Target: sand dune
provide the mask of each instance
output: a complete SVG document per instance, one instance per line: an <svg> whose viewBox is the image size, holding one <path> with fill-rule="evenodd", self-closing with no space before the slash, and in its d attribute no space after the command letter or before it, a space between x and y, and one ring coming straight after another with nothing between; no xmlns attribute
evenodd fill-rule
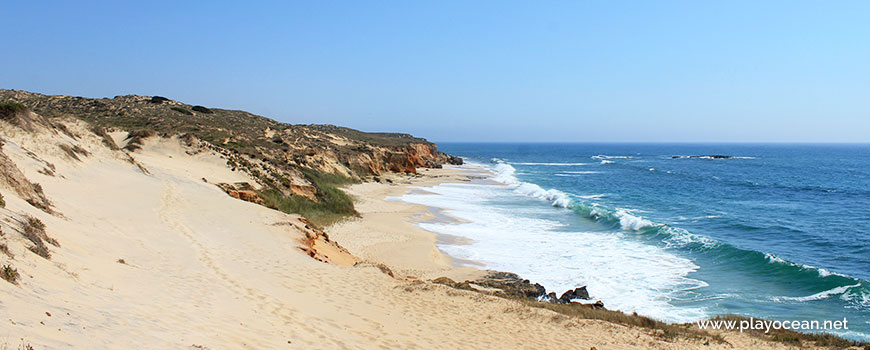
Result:
<svg viewBox="0 0 870 350"><path fill-rule="evenodd" d="M357 196L362 217L331 228L330 235L362 260L386 264L397 273L394 279L373 265L343 266L315 261L299 249L304 234L299 227L299 218L229 197L213 183L252 181L240 173L231 171L216 153L187 147L178 139L149 138L142 149L132 154L141 169L120 152L110 150L81 124L68 122L76 138L48 131L30 133L2 124L3 150L31 182L40 183L56 214L43 212L20 199L12 189L0 188L7 204L0 212L3 237L14 259L1 254L2 263L14 266L22 274L18 286L0 281L0 348L31 344L36 349L189 349L481 349L504 348L568 349L677 348L732 348L727 344L705 345L687 340L668 342L643 331L599 321L573 319L544 310L528 308L508 300L419 281L443 275L458 279L482 273L474 268L454 268L450 259L435 249L435 236L412 225L409 221L427 216L425 208L384 200L385 196L403 193L408 185L362 184L348 190ZM19 233L25 214L44 221L47 235L56 239L60 247L50 246L50 261L28 251L29 242ZM462 176L452 170L430 171L413 184L432 184ZM739 348L776 345L737 334L725 337ZM76 161L57 145L76 145L90 153ZM55 167L53 176L41 172L49 163Z"/></svg>

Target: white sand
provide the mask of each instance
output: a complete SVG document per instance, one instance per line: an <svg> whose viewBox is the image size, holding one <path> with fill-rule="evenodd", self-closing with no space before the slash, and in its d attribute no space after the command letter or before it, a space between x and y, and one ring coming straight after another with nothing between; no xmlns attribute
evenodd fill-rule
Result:
<svg viewBox="0 0 870 350"><path fill-rule="evenodd" d="M18 286L0 280L0 346L12 349L29 342L37 349L189 349L198 346L210 349L549 349L710 348L732 348L728 345L662 341L644 331L592 320L570 319L545 310L525 308L512 301L412 280L411 276L424 279L445 275L457 279L481 274L473 268L453 268L450 260L435 248L435 236L409 223L409 216L423 212L425 208L383 200L385 196L403 192L406 187L376 184L355 185L350 191L358 197L362 218L333 227L330 236L363 259L388 264L400 277L393 279L372 266L350 267L317 262L299 250L302 232L287 223L298 218L229 197L210 182L250 181L224 165L224 160L208 152L189 156L177 140L151 140L133 155L151 174L146 175L79 125L71 128L84 138L75 141L59 134L27 135L3 123L0 132L7 143L3 148L32 182L39 182L61 216L49 215L30 206L5 187L0 189L8 204L0 212L0 223L14 260L0 253L0 263L13 265L23 275ZM59 240L61 248L51 247L51 261L27 251L29 244L17 231L24 213L44 221L48 235ZM79 144L93 154L80 162L70 159L56 146L61 142ZM738 348L765 346L746 336L728 335L728 339ZM24 148L57 167L55 178L36 172L46 165L24 152ZM449 178L427 178L422 182L431 184Z"/></svg>

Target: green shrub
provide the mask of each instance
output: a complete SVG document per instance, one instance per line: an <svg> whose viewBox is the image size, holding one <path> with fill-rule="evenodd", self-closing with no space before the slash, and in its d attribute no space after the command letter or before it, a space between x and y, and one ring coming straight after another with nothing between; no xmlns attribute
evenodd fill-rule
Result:
<svg viewBox="0 0 870 350"><path fill-rule="evenodd" d="M353 199L336 186L353 183L357 180L338 174L330 174L308 169L300 169L317 190L316 196L317 202L303 196L285 196L278 190L273 188L259 192L260 197L264 199L265 206L284 212L299 214L305 217L316 225L321 227L329 225L349 216L358 215L353 205Z"/></svg>
<svg viewBox="0 0 870 350"><path fill-rule="evenodd" d="M178 112L182 114L189 115L193 115L193 113L182 107L177 106L173 106L169 108L172 110Z"/></svg>
<svg viewBox="0 0 870 350"><path fill-rule="evenodd" d="M150 101L151 103L156 104L161 104L166 101L169 101L169 99L165 97L159 96L153 96Z"/></svg>
<svg viewBox="0 0 870 350"><path fill-rule="evenodd" d="M28 109L25 105L15 102L8 101L0 103L0 116L10 116Z"/></svg>
<svg viewBox="0 0 870 350"><path fill-rule="evenodd" d="M192 109L193 111L206 114L212 114L213 112L213 111L206 107L197 105L198 106L193 106Z"/></svg>

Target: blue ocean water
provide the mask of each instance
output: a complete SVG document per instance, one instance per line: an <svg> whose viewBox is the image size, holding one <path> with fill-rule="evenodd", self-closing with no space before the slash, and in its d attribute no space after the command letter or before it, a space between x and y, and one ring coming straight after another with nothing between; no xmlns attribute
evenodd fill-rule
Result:
<svg viewBox="0 0 870 350"><path fill-rule="evenodd" d="M448 143L439 145L442 151L465 158L467 166L485 171L488 178L461 184L445 184L403 196L402 200L445 208L448 214L463 219L461 223L422 223L424 228L443 234L470 238L468 245L441 245L441 249L455 257L480 262L488 268L515 272L558 292L583 285L609 308L638 313L671 322L689 322L725 313L784 320L848 320L849 330L831 332L855 339L870 340L870 145L736 144L470 144ZM691 157L727 154L731 158Z"/></svg>

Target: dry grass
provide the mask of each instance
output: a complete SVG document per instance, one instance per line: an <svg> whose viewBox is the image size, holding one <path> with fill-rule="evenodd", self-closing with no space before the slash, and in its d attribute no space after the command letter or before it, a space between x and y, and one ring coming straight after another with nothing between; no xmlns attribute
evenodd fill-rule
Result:
<svg viewBox="0 0 870 350"><path fill-rule="evenodd" d="M1 252L10 258L14 258L13 254L9 251L8 246L6 243L0 243L0 252Z"/></svg>
<svg viewBox="0 0 870 350"><path fill-rule="evenodd" d="M144 139L155 135L156 133L152 131L148 130L138 130L129 133L127 137L128 142L124 149L131 151L135 151L141 148Z"/></svg>
<svg viewBox="0 0 870 350"><path fill-rule="evenodd" d="M120 149L108 133L107 133L105 128L99 127L92 127L91 131L102 139L102 143L106 146L111 150L116 151Z"/></svg>
<svg viewBox="0 0 870 350"><path fill-rule="evenodd" d="M19 280L20 276L19 272L13 267L9 265L4 265L0 270L0 278L2 278L8 282L17 285Z"/></svg>
<svg viewBox="0 0 870 350"><path fill-rule="evenodd" d="M667 340L672 340L678 338L683 338L706 341L714 341L720 343L726 343L720 335L713 334L697 329L693 329L691 325L682 325L670 324L635 314L628 314L618 311L590 307L589 305L575 303L567 304L559 304L539 301L526 298L511 298L527 306L547 309L563 315L584 319L601 320L622 325L652 330L655 335Z"/></svg>
<svg viewBox="0 0 870 350"><path fill-rule="evenodd" d="M28 249L34 253L46 259L50 259L51 255L49 250L45 243L48 243L57 247L59 247L59 242L56 240L48 236L45 231L45 225L38 219L31 216L27 216L23 225L22 230L24 237L31 241L34 245Z"/></svg>
<svg viewBox="0 0 870 350"><path fill-rule="evenodd" d="M58 146L71 158L77 161L81 161L80 155L87 157L91 154L86 150L77 145L71 146L66 144L62 144Z"/></svg>
<svg viewBox="0 0 870 350"><path fill-rule="evenodd" d="M764 330L744 330L743 332L752 336L760 338L765 340L778 342L794 346L802 347L810 345L818 347L823 347L840 349L851 348L861 348L870 350L870 343L853 341L832 334L824 333L804 333L791 330L771 328L769 332L765 334ZM735 315L724 315L712 318L711 320L734 321L738 322L743 321L749 321L750 319L746 317Z"/></svg>

